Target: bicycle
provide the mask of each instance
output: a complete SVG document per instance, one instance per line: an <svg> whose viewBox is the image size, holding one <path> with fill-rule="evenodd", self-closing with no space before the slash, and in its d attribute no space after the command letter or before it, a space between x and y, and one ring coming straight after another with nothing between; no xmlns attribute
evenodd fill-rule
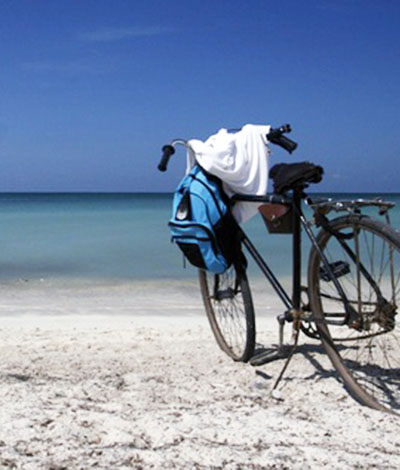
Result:
<svg viewBox="0 0 400 470"><path fill-rule="evenodd" d="M362 404L372 408L397 413L400 408L400 341L396 319L400 293L400 233L390 226L389 210L396 204L379 199L336 200L313 198L304 191L313 181L305 176L291 183L281 193L262 196L234 194L230 201L247 201L261 204L259 210L272 233L292 233L292 246L293 270L291 295L286 291L242 228L238 227L241 244L259 267L283 303L286 311L277 317L279 325L279 345L275 348L268 348L254 355L256 340L255 316L250 287L246 272L238 272L232 267L223 275L214 275L199 269L200 289L211 329L220 348L234 360L259 365L281 358L288 357L285 368L296 348L300 331L312 338L321 340L326 352L350 394ZM268 140L292 153L298 145L284 134L292 130L286 125L269 131ZM301 284L301 239L302 229L311 241L307 272L307 287ZM188 141L177 139L164 147L159 169L165 172L170 157L178 144L188 147ZM283 330L286 323L292 323L296 333L294 344L289 350L283 343ZM376 207L383 222L362 212L365 207ZM312 209L312 217L307 220L302 209L303 202ZM344 215L328 218L330 214L344 211ZM295 164L287 164L287 172ZM320 231L314 235L314 227Z"/></svg>

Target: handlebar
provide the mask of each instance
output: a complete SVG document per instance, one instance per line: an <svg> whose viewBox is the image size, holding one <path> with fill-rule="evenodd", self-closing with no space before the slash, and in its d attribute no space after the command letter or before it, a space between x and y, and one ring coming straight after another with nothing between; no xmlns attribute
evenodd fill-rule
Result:
<svg viewBox="0 0 400 470"><path fill-rule="evenodd" d="M267 135L267 139L272 143L277 145L281 147L290 153L291 153L297 148L298 144L292 140L288 138L282 134L291 132L291 128L290 124L285 124L278 128L272 129L272 127L270 131Z"/></svg>
<svg viewBox="0 0 400 470"><path fill-rule="evenodd" d="M271 128L267 136L268 141L281 147L290 153L291 153L297 148L298 144L292 140L284 136L283 134L291 132L291 127L288 123L278 128ZM167 169L170 157L175 153L175 146L178 144L183 146L188 147L189 145L187 141L182 139L174 139L171 143L162 147L162 156L159 164L158 165L158 170L164 173Z"/></svg>

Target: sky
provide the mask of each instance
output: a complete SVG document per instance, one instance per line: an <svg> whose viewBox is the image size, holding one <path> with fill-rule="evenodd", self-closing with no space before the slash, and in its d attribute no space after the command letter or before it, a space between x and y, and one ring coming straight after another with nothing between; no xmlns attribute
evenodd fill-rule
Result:
<svg viewBox="0 0 400 470"><path fill-rule="evenodd" d="M289 122L293 129L291 136L300 145L292 156L274 147L271 163L309 160L325 167L324 181L318 187L318 191L399 192L400 169L400 1L396 0L129 0L0 0L0 191L87 192L170 192L177 186L185 168L185 156L183 150L174 155L167 173L159 173L156 168L162 146L175 137L205 139L222 128L237 128L247 123L278 125Z"/></svg>

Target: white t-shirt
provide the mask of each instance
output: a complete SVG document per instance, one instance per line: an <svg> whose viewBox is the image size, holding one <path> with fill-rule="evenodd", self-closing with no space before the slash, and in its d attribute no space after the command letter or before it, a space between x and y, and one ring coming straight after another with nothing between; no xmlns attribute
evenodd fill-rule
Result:
<svg viewBox="0 0 400 470"><path fill-rule="evenodd" d="M187 172L193 167L197 161L202 168L222 180L225 193L229 196L236 193L250 195L263 195L267 193L269 158L269 153L267 135L270 130L270 126L264 125L255 125L247 124L239 132L231 133L224 129L208 138L205 142L193 139L188 142L190 146L187 156ZM245 222L257 213L257 208L261 204L245 202L237 202L233 209L233 214L239 223Z"/></svg>

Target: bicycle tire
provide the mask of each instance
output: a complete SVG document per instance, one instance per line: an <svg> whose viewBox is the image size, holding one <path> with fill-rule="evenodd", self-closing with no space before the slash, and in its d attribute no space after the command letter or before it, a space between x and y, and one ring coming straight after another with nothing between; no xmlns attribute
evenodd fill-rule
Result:
<svg viewBox="0 0 400 470"><path fill-rule="evenodd" d="M213 333L220 348L235 361L247 362L252 356L254 352L256 331L254 310L250 288L246 274L237 274L232 266L227 272L221 275L214 275L199 269L199 279L201 292L208 319Z"/></svg>
<svg viewBox="0 0 400 470"><path fill-rule="evenodd" d="M349 215L329 221L330 230L349 235L351 239L344 240L356 256L351 256L333 234L323 229L317 234L317 242L327 258L329 263L342 262L341 269L335 276L345 292L350 304L357 313L357 320L352 327L331 325L333 319L339 320L345 318L345 310L343 302L332 281L328 279L319 255L314 245L311 250L309 259L308 272L310 303L317 329L328 356L352 396L361 403L372 408L398 413L400 409L400 326L395 318L400 300L400 234L387 225L363 215ZM385 300L378 303L379 295L379 291ZM367 270L373 282L364 274ZM378 290L373 287L374 282Z"/></svg>

